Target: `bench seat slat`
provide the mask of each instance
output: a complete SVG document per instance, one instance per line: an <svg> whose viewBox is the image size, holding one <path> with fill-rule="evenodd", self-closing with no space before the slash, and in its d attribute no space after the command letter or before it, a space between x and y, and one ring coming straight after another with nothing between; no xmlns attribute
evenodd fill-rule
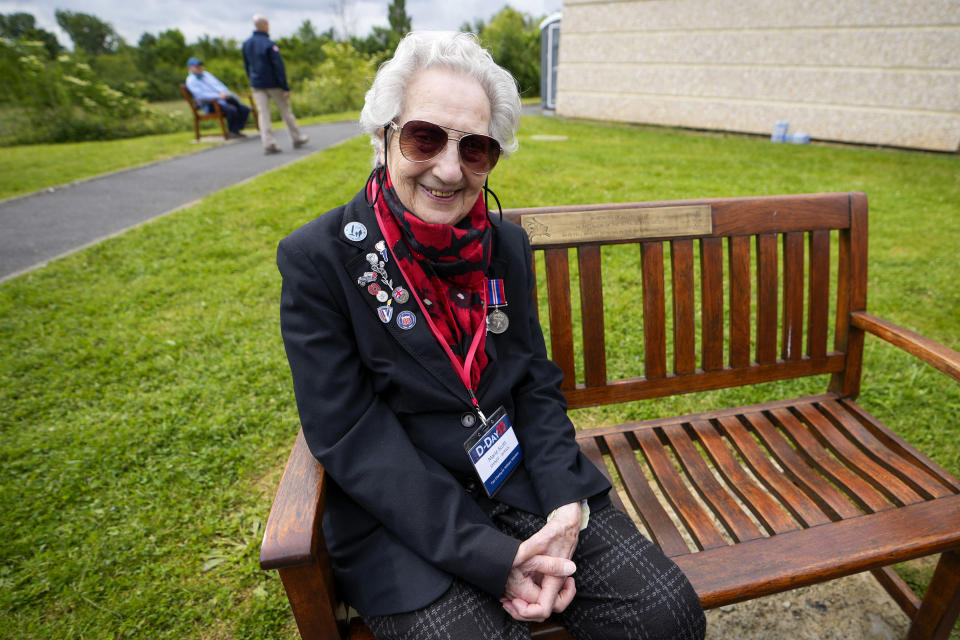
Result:
<svg viewBox="0 0 960 640"><path fill-rule="evenodd" d="M761 537L764 535L754 522L746 515L731 494L720 483L713 474L681 425L671 425L663 430L684 469L704 503L709 504L734 540L738 542ZM719 472L724 476L724 469Z"/></svg>
<svg viewBox="0 0 960 640"><path fill-rule="evenodd" d="M711 423L706 421L696 421L691 424L711 458L728 483L742 500L749 505L755 515L764 525L770 533L780 533L798 528L796 524L786 515L781 507L762 488L757 486L736 460ZM720 423L728 435L732 432L746 433L745 429L734 417L720 419Z"/></svg>
<svg viewBox="0 0 960 640"><path fill-rule="evenodd" d="M952 493L931 474L924 468L905 462L903 458L890 451L874 434L869 431L851 414L845 408L843 404L833 401L827 401L820 404L833 419L837 421L847 437L858 443L862 451L888 469L896 473L899 478L926 499L937 497L943 497Z"/></svg>
<svg viewBox="0 0 960 640"><path fill-rule="evenodd" d="M838 403L859 420L888 448L913 464L926 470L953 493L960 493L960 481L940 467L897 434L878 421L853 401L848 399L838 399Z"/></svg>
<svg viewBox="0 0 960 640"><path fill-rule="evenodd" d="M579 444L581 450L602 473L611 484L614 484L604 460L603 455L594 439L580 439ZM618 492L615 487L609 493L611 500L616 507L625 513L627 512Z"/></svg>
<svg viewBox="0 0 960 640"><path fill-rule="evenodd" d="M807 464L763 414L750 412L745 414L753 429L776 458L779 464L790 473L794 481L799 484L810 498L834 520L838 519L858 516L862 513L839 491L811 468Z"/></svg>
<svg viewBox="0 0 960 640"><path fill-rule="evenodd" d="M788 410L782 409L771 412L772 416L789 435L798 448L802 450L811 460L818 470L849 494L852 499L863 509L873 512L889 509L894 506L866 481L839 462L824 448L813 434Z"/></svg>
<svg viewBox="0 0 960 640"><path fill-rule="evenodd" d="M735 418L719 418L718 422L739 453L764 485L790 512L799 522L808 527L826 523L830 520L807 495L786 479L784 473L772 464L767 454L763 452L746 429L726 429L727 420L735 421ZM691 423L700 434L701 425L712 425L704 420ZM731 482L733 486L740 488L740 484ZM750 504L757 504L752 500Z"/></svg>
<svg viewBox="0 0 960 640"><path fill-rule="evenodd" d="M706 549L723 546L727 544L718 528L710 519L684 484L672 463L667 456L656 433L652 430L640 430L634 434L647 460L662 491L676 513L693 537L699 549Z"/></svg>
<svg viewBox="0 0 960 640"><path fill-rule="evenodd" d="M848 466L859 469L863 478L887 498L900 505L921 502L923 498L902 482L897 476L875 462L840 433L833 424L812 405L801 405L796 409L807 422L815 427L817 432L829 445L833 453Z"/></svg>
<svg viewBox="0 0 960 640"><path fill-rule="evenodd" d="M673 558L691 581L706 609L783 591L943 551L960 545L960 495L938 499L762 539L748 541L738 545L678 556Z"/></svg>
<svg viewBox="0 0 960 640"><path fill-rule="evenodd" d="M641 469L631 446L627 441L625 435L617 433L603 438L605 445L613 459L626 491L634 506L654 540L667 555L676 555L690 552L689 547L652 491Z"/></svg>

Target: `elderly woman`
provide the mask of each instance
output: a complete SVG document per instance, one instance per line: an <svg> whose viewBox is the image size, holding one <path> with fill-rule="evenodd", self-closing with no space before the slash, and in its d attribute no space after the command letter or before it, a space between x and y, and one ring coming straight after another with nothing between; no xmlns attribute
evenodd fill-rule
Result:
<svg viewBox="0 0 960 640"><path fill-rule="evenodd" d="M530 293L534 287L529 240L518 226L490 219L485 201L486 180L502 155L515 148L520 106L516 83L469 34L413 32L399 44L394 58L380 69L367 95L360 122L375 147L375 167L363 189L350 201L298 229L278 245L278 265L282 274L281 321L304 437L330 479L323 525L339 591L364 617L378 638L455 639L530 638L527 622L556 614L576 638L702 638L705 624L697 596L679 569L642 535L628 517L611 506L606 478L579 452L558 386L562 373L548 358Z"/></svg>

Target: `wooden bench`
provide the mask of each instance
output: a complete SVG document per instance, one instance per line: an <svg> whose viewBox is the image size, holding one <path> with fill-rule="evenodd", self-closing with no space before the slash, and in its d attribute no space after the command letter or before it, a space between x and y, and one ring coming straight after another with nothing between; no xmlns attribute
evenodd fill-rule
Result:
<svg viewBox="0 0 960 640"><path fill-rule="evenodd" d="M182 95L190 107L194 122L195 139L199 142L200 138L200 122L207 120L217 120L219 123L224 140L228 139L228 131L226 123L226 117L216 100L195 100L192 94L188 89L185 84L179 84L179 88ZM246 96L249 102L252 110L251 116L256 127L259 128L258 121L258 114L256 106L251 96ZM202 106L206 104L210 104L213 108L213 112L207 113Z"/></svg>
<svg viewBox="0 0 960 640"><path fill-rule="evenodd" d="M899 347L960 382L960 353L867 313L867 198L862 192L510 210L503 214L526 228L546 279L546 317L541 318L553 358L564 371L563 389L572 409L815 376L830 378L824 393L687 415L580 430L578 439L585 454L617 481L613 498L686 573L707 609L870 570L912 620L908 638L947 638L960 610L960 483L858 404L865 334ZM261 552L261 567L278 570L303 639L372 638L361 621L350 617L337 598L320 526L324 500L324 472L310 454L301 435L297 437L268 520ZM922 603L890 566L895 563L941 552L942 556ZM643 344L642 356L608 355L607 344L627 337ZM534 627L534 638L570 637L551 621ZM611 259L621 266L601 270Z"/></svg>

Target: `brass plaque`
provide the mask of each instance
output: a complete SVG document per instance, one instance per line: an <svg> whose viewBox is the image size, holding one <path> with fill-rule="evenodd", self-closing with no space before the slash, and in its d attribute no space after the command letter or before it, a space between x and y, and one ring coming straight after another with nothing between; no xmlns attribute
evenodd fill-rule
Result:
<svg viewBox="0 0 960 640"><path fill-rule="evenodd" d="M521 216L521 225L526 231L532 243L539 245L564 244L596 241L627 240L660 237L708 235L712 233L711 205L685 205L661 207L586 211L542 214L529 214Z"/></svg>

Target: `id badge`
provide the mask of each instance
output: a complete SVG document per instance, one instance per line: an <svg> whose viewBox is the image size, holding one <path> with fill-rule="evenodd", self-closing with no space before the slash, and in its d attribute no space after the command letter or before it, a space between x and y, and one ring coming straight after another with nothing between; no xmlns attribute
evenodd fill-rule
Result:
<svg viewBox="0 0 960 640"><path fill-rule="evenodd" d="M493 497L522 459L522 452L514 430L504 407L502 405L491 417L478 428L464 444L464 448L470 459L488 496Z"/></svg>

